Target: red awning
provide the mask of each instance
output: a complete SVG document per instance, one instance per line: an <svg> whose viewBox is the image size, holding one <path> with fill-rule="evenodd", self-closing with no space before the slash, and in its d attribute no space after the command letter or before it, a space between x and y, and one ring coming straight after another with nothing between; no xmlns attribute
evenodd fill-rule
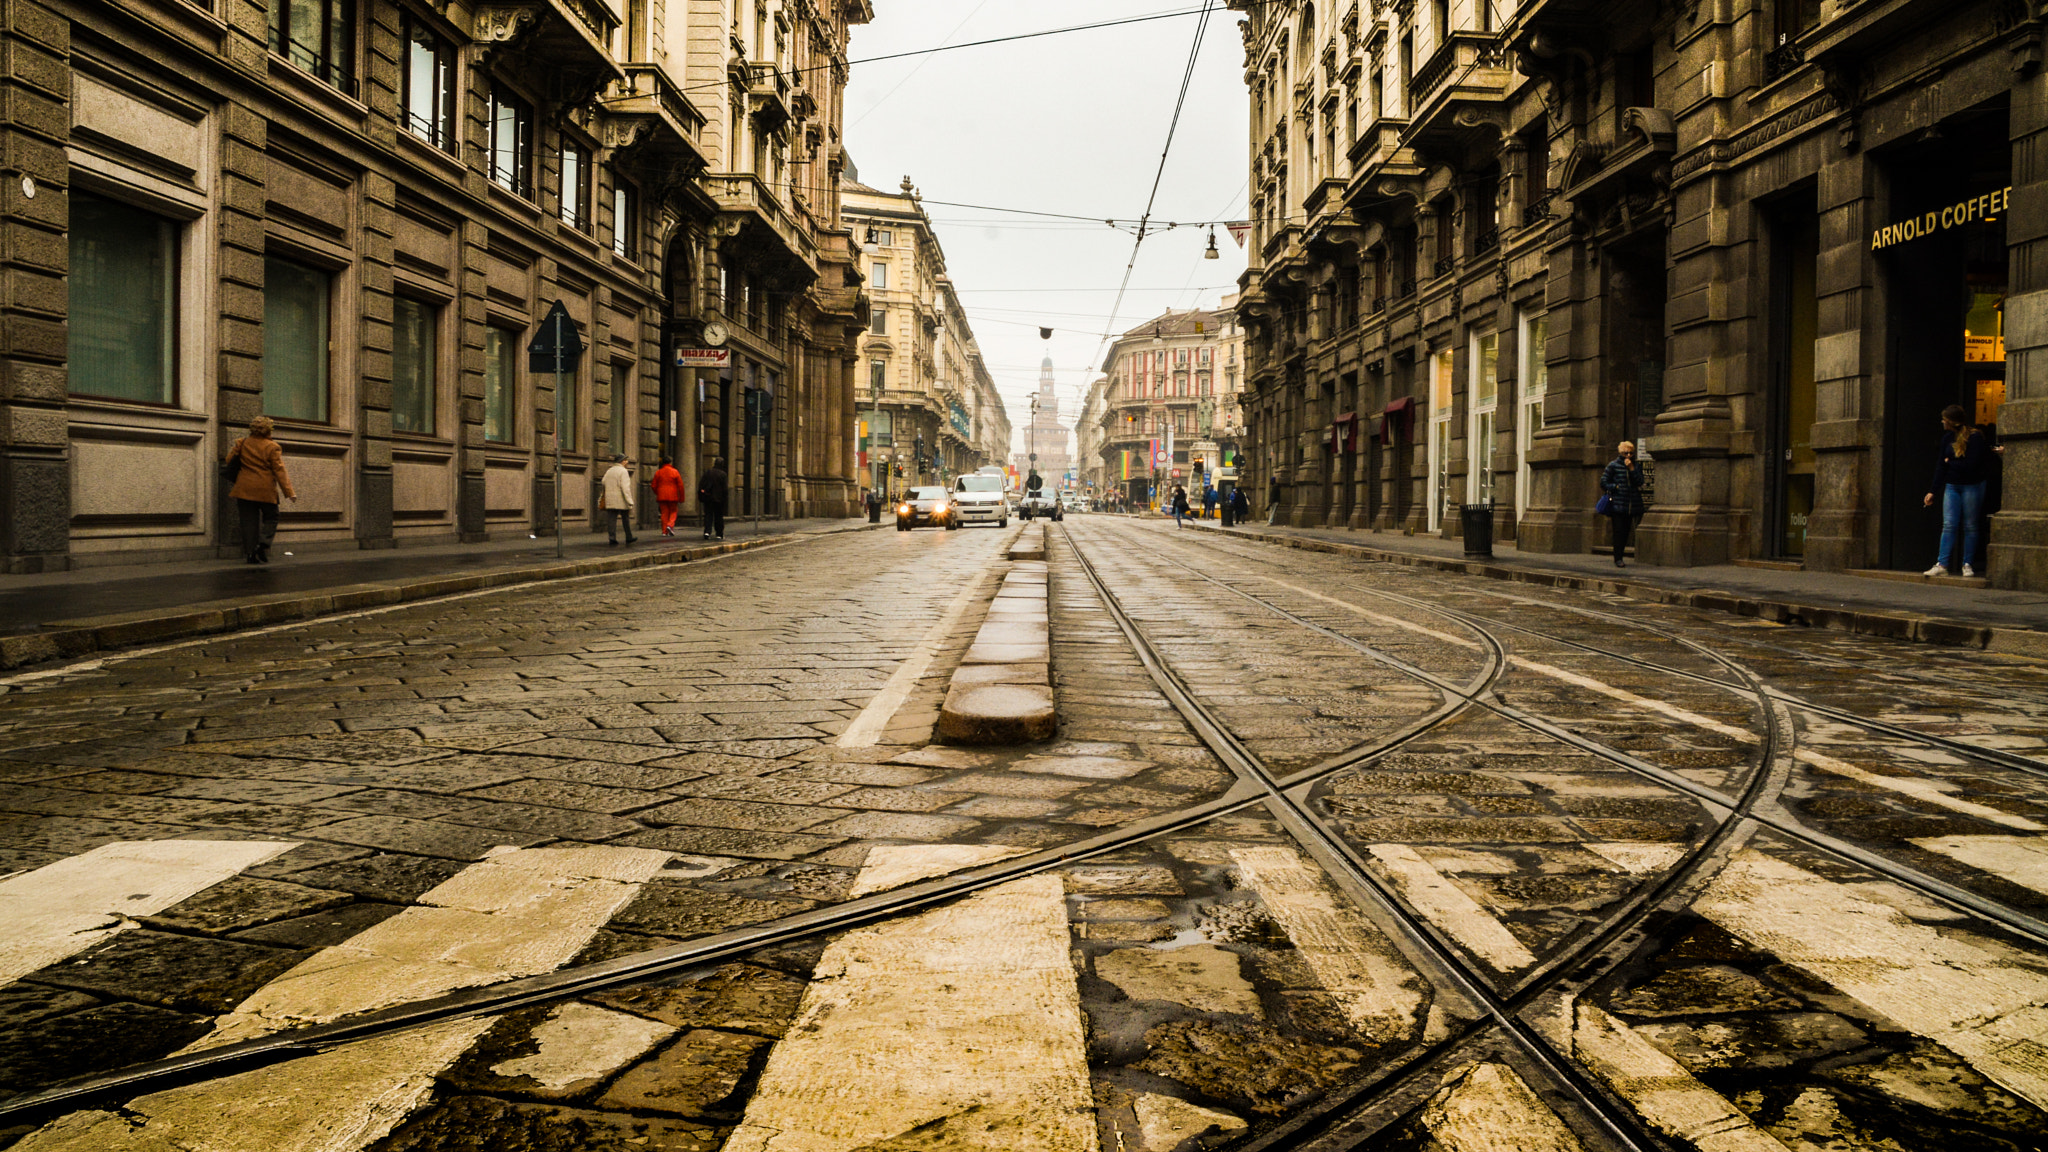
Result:
<svg viewBox="0 0 2048 1152"><path fill-rule="evenodd" d="M1330 449L1333 453L1356 453L1358 449L1358 415L1355 411L1337 416L1332 423Z"/></svg>
<svg viewBox="0 0 2048 1152"><path fill-rule="evenodd" d="M1385 407L1380 432L1380 441L1384 446L1396 443L1414 443L1414 417L1416 406L1413 397L1403 397L1389 402Z"/></svg>

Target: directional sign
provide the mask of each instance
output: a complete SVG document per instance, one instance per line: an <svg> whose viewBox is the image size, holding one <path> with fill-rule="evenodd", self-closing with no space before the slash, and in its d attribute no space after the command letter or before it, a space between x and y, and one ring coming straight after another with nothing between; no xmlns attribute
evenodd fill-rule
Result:
<svg viewBox="0 0 2048 1152"><path fill-rule="evenodd" d="M540 324L536 336L529 346L529 371L539 373L574 372L585 347L577 323L569 315L563 302L558 299Z"/></svg>
<svg viewBox="0 0 2048 1152"><path fill-rule="evenodd" d="M675 366L689 368L725 368L731 366L731 350L724 348L686 348L678 347L675 351Z"/></svg>

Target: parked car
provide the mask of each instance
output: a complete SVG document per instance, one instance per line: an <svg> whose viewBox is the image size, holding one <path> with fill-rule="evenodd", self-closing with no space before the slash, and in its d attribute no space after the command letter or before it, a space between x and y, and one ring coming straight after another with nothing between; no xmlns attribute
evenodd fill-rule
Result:
<svg viewBox="0 0 2048 1152"><path fill-rule="evenodd" d="M907 531L920 526L942 527L948 530L958 529L959 523L948 489L941 486L918 486L908 490L898 502L896 508L896 526L898 531Z"/></svg>

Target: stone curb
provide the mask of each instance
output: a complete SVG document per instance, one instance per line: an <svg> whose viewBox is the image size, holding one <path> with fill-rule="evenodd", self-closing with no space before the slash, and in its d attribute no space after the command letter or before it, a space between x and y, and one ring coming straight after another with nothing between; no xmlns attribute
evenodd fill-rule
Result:
<svg viewBox="0 0 2048 1152"><path fill-rule="evenodd" d="M952 677L936 728L936 736L947 744L986 746L1027 744L1051 738L1057 731L1057 714L1050 679L1050 636L1045 531L1043 525L1027 524L1006 551L1013 566L1002 582L986 619Z"/></svg>
<svg viewBox="0 0 2048 1152"><path fill-rule="evenodd" d="M219 601L158 611L142 611L47 623L41 633L0 637L0 670L138 645L213 634L494 588L672 565L760 548L773 544L877 527L863 523L853 528L833 528L750 540L551 563L544 566L436 576L410 581L345 585L310 592Z"/></svg>
<svg viewBox="0 0 2048 1152"><path fill-rule="evenodd" d="M1672 589L1650 584L1505 565L1493 562L1440 558L1330 541L1253 533L1227 533L1236 538L1314 552L1357 556L1365 559L1546 587L1613 594L1648 602L1710 610L1786 624L1802 625L1858 634L2048 658L2048 632L1985 625L1902 611L1874 611L1756 598L1729 591ZM1188 525L1202 531L1224 533L1224 528L1196 521Z"/></svg>

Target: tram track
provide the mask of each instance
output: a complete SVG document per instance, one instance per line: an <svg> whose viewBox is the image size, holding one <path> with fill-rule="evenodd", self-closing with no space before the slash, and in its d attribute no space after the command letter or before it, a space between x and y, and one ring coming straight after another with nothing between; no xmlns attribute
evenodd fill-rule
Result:
<svg viewBox="0 0 2048 1152"><path fill-rule="evenodd" d="M1712 863L1760 828L1836 856L2040 943L2048 943L2048 925L2024 913L1804 826L1786 815L1765 811L1788 780L1794 734L1788 710L1808 703L1769 687L1733 659L1675 633L1611 614L1584 612L1587 616L1654 635L1704 657L1736 679L1723 680L1387 591L1352 585L1346 588L1452 622L1473 633L1504 663L1514 662L1496 628L1507 629L1747 697L1764 720L1755 768L1738 796L1731 796L1593 740L1497 698L1473 701L1487 711L1699 801L1720 816L1717 825L1646 891L1637 892L1571 948L1555 953L1513 986L1494 992L1427 918L1414 911L1306 802L1306 789L1276 788L1254 758L1226 734L1211 747L1244 779L1260 782L1268 809L1352 897L1377 906L1400 926L1403 937L1421 955L1437 986L1479 1001L1486 1019L1345 1090L1340 1090L1244 1147L1248 1149L1349 1146L1301 1142L1349 1123L1394 1086L1421 1075L1490 1032L1504 1038L1602 1129L1628 1147L1659 1144L1614 1097L1583 1079L1571 1061L1516 1016L1526 1005L1566 981L1583 988L1626 960L1643 920L1697 883ZM1172 671L1068 532L1066 542L1161 686L1209 743L1214 722ZM1153 547L1145 555L1261 607L1271 613L1442 689L1440 678L1328 626L1311 620Z"/></svg>

